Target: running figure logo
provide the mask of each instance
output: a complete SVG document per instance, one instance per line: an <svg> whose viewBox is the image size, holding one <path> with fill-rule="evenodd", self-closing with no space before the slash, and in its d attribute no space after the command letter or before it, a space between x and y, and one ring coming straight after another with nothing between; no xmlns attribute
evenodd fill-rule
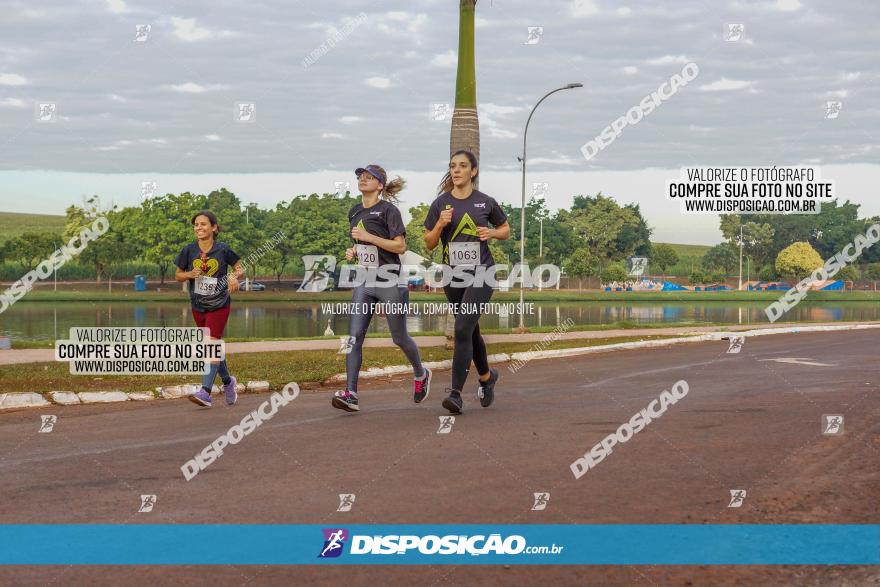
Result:
<svg viewBox="0 0 880 587"><path fill-rule="evenodd" d="M338 354L350 354L353 349L353 345L355 341L355 336L345 335L340 337L340 346Z"/></svg>
<svg viewBox="0 0 880 587"><path fill-rule="evenodd" d="M823 424L822 429L822 435L839 435L843 433L844 419L844 415L823 415L822 419Z"/></svg>
<svg viewBox="0 0 880 587"><path fill-rule="evenodd" d="M157 495L140 495L142 502L139 508L138 513L148 513L152 511L154 506L156 503Z"/></svg>
<svg viewBox="0 0 880 587"><path fill-rule="evenodd" d="M347 529L323 529L324 538L323 547L317 558L333 558L338 557L342 554L345 542L349 535Z"/></svg>
<svg viewBox="0 0 880 587"><path fill-rule="evenodd" d="M825 119L837 119L842 108L842 102L838 101L827 101L825 109Z"/></svg>
<svg viewBox="0 0 880 587"><path fill-rule="evenodd" d="M739 353L744 343L744 336L733 336L729 338L730 343L726 354L735 354Z"/></svg>
<svg viewBox="0 0 880 587"><path fill-rule="evenodd" d="M531 509L533 511L545 510L550 498L549 492L543 492L539 493L534 493L534 503Z"/></svg>
<svg viewBox="0 0 880 587"><path fill-rule="evenodd" d="M455 420L455 416L439 416L440 424L436 434L447 434L451 432Z"/></svg>
<svg viewBox="0 0 880 587"><path fill-rule="evenodd" d="M543 26L532 26L528 27L527 26L528 34L527 40L523 44L530 45L537 44L540 40L543 33Z"/></svg>
<svg viewBox="0 0 880 587"><path fill-rule="evenodd" d="M336 258L331 255L302 255L303 265L306 269L303 281L297 291L321 292L326 290L329 286L331 275L336 270Z"/></svg>
<svg viewBox="0 0 880 587"><path fill-rule="evenodd" d="M41 418L41 424L38 433L51 433L57 420L57 416L53 415L42 415Z"/></svg>
<svg viewBox="0 0 880 587"><path fill-rule="evenodd" d="M744 32L744 24L727 24L725 34L725 41L733 42L738 41L741 39Z"/></svg>
<svg viewBox="0 0 880 587"><path fill-rule="evenodd" d="M336 512L346 512L351 510L356 497L355 494L339 494L340 502Z"/></svg>
<svg viewBox="0 0 880 587"><path fill-rule="evenodd" d="M730 501L727 507L730 508L737 508L741 507L746 496L746 491L744 490L735 489L730 491Z"/></svg>
<svg viewBox="0 0 880 587"><path fill-rule="evenodd" d="M141 24L139 25L135 25L136 31L134 42L146 42L149 35L151 31L151 24Z"/></svg>

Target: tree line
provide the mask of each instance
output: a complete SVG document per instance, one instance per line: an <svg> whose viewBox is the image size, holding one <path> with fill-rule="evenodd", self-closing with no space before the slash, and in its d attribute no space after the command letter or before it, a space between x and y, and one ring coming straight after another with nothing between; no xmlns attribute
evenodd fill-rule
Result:
<svg viewBox="0 0 880 587"><path fill-rule="evenodd" d="M270 275L276 278L303 272L301 256L330 254L342 259L350 241L347 212L360 198L349 193L300 195L269 208L242 203L234 193L222 188L205 195L186 192L144 199L139 206L102 211L111 224L108 232L86 248L73 264L85 269L97 280L112 278L133 263L152 265L162 283L173 274L173 261L180 249L194 238L190 221L197 211L208 208L217 215L222 231L219 238L244 257L280 232L285 235L248 268L249 275ZM601 193L575 196L571 208L549 211L543 199L533 198L526 204L525 257L530 266L548 262L562 267L565 275L576 277L596 276L606 282L626 280L626 258L633 256L649 257L649 271L656 276L679 267L681 259L672 246L651 244L652 231L637 204L622 204ZM740 228L743 236L743 252L756 277L767 280L790 276L792 263L777 264L779 253L794 243L805 242L824 260L839 251L877 219L858 218L858 204L825 203L817 215L721 215L720 228L725 241L707 250L690 274L692 282L717 281L738 271ZM88 205L67 208L64 233L27 232L0 244L0 262L19 265L18 270L33 268L89 222ZM501 203L512 229L510 240L489 242L496 262L514 264L520 261L520 208ZM439 249L427 251L422 239L423 225L430 204L409 207L411 219L406 228L408 249L433 261L439 261ZM880 250L866 249L858 263L866 266L869 278L880 278ZM853 278L854 268L842 278Z"/></svg>

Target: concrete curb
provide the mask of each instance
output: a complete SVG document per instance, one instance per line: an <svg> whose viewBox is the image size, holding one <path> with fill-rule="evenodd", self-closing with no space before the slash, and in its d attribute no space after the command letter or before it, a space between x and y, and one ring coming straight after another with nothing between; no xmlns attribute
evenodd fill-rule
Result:
<svg viewBox="0 0 880 587"><path fill-rule="evenodd" d="M64 405L76 405L82 403L79 397L75 392L67 391L54 391L49 393L49 397L53 403Z"/></svg>
<svg viewBox="0 0 880 587"><path fill-rule="evenodd" d="M880 328L880 323L874 324L848 324L821 326L792 326L776 328L764 328L742 331L721 331L682 337L553 350L495 354L489 357L490 362L497 363L572 356L618 350L661 347L684 343L723 340L735 336L751 337L793 333L856 330ZM52 391L44 394L33 392L0 393L0 411L33 407L102 403L113 403L127 401L150 401L154 399L178 399L192 394L200 389L200 384L186 384L169 387L156 387L156 393L147 391L143 392L104 391L86 392ZM370 378L408 373L412 367L408 364L369 369L360 373L359 378ZM236 386L238 393L268 391L271 387L268 381L250 381L245 385L240 383ZM453 365L451 360L424 362L425 367L433 369L449 369ZM346 380L346 373L340 373L330 377L326 382L336 383ZM214 385L211 394L220 394L220 388Z"/></svg>
<svg viewBox="0 0 880 587"><path fill-rule="evenodd" d="M80 392L77 394L82 403L86 404L95 403L109 403L125 401L129 401L129 397L127 393L120 391L98 391L94 392Z"/></svg>
<svg viewBox="0 0 880 587"><path fill-rule="evenodd" d="M40 394L32 392L23 392L21 393L6 393L0 394L0 410L34 407L43 407L53 405Z"/></svg>

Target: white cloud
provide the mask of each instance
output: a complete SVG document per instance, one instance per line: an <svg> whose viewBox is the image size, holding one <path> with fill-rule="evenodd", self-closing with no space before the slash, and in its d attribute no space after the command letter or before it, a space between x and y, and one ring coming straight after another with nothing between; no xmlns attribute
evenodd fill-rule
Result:
<svg viewBox="0 0 880 587"><path fill-rule="evenodd" d="M223 138L219 135L213 134L209 134L204 136L204 138L208 141L214 142L223 140L221 139Z"/></svg>
<svg viewBox="0 0 880 587"><path fill-rule="evenodd" d="M109 97L112 100L116 102L127 102L126 98L117 94L110 94Z"/></svg>
<svg viewBox="0 0 880 587"><path fill-rule="evenodd" d="M372 77L365 80L365 84L371 87L381 89L386 89L390 87L391 83L390 79L383 77Z"/></svg>
<svg viewBox="0 0 880 587"><path fill-rule="evenodd" d="M487 130L490 138L511 139L516 138L519 134L501 127L495 117L503 118L511 114L526 110L526 107L508 106L499 105L492 103L478 104L478 111L481 128Z"/></svg>
<svg viewBox="0 0 880 587"><path fill-rule="evenodd" d="M214 31L203 27L196 26L196 18L189 19L176 17L171 17L171 22L174 28L173 34L181 40L189 42L238 36L239 33L233 31L225 30Z"/></svg>
<svg viewBox="0 0 880 587"><path fill-rule="evenodd" d="M570 7L570 11L573 17L588 17L596 14L600 11L594 0L572 0Z"/></svg>
<svg viewBox="0 0 880 587"><path fill-rule="evenodd" d="M7 98L0 101L0 107L22 108L26 107L26 103L22 100L17 98Z"/></svg>
<svg viewBox="0 0 880 587"><path fill-rule="evenodd" d="M841 90L829 91L827 94L828 96L840 98L846 98L848 95L848 91L845 89L839 89Z"/></svg>
<svg viewBox="0 0 880 587"><path fill-rule="evenodd" d="M775 7L777 10L789 12L799 10L802 6L799 0L776 0Z"/></svg>
<svg viewBox="0 0 880 587"><path fill-rule="evenodd" d="M581 158L575 158L554 150L552 153L554 157L544 157L528 158L527 161L528 165L535 165L542 164L551 165L572 166L579 165L582 160Z"/></svg>
<svg viewBox="0 0 880 587"><path fill-rule="evenodd" d="M326 132L322 133L320 138L325 139L342 139L346 138L342 134L333 132Z"/></svg>
<svg viewBox="0 0 880 587"><path fill-rule="evenodd" d="M623 68L623 72L628 75L633 75L637 73L638 73L638 68L634 66L626 66Z"/></svg>
<svg viewBox="0 0 880 587"><path fill-rule="evenodd" d="M225 89L228 86L222 85L217 85L205 86L192 82L185 82L187 83L164 86L171 90L182 93L204 93L209 91Z"/></svg>
<svg viewBox="0 0 880 587"><path fill-rule="evenodd" d="M482 16L475 15L474 23L475 29L479 29L484 28L491 26L491 21L481 17Z"/></svg>
<svg viewBox="0 0 880 587"><path fill-rule="evenodd" d="M339 122L346 124L353 124L358 123L364 120L362 117L356 116L344 116L339 118Z"/></svg>
<svg viewBox="0 0 880 587"><path fill-rule="evenodd" d="M842 81L853 81L857 80L860 76L862 72L844 72L841 76Z"/></svg>
<svg viewBox="0 0 880 587"><path fill-rule="evenodd" d="M0 73L0 85L13 86L20 86L28 84L28 81L22 76L17 74L9 73Z"/></svg>
<svg viewBox="0 0 880 587"><path fill-rule="evenodd" d="M457 61L458 57L455 51L451 49L445 53L437 55L432 59L431 63L436 66L443 67L454 67L457 65Z"/></svg>
<svg viewBox="0 0 880 587"><path fill-rule="evenodd" d="M129 12L129 10L126 4L123 0L106 0L107 9L111 12L117 14L123 14Z"/></svg>
<svg viewBox="0 0 880 587"><path fill-rule="evenodd" d="M748 87L755 83L751 81L737 80L731 80L723 77L719 80L708 84L701 85L698 89L702 91L725 91L736 90Z"/></svg>
<svg viewBox="0 0 880 587"><path fill-rule="evenodd" d="M377 17L373 22L376 22L376 30L388 36L408 38L416 45L421 45L423 36L421 30L428 20L427 15L422 13L414 14L402 11L391 11Z"/></svg>
<svg viewBox="0 0 880 587"><path fill-rule="evenodd" d="M616 12L618 16L625 17L629 16L632 14L632 10L628 7L620 7L622 8L618 8Z"/></svg>
<svg viewBox="0 0 880 587"><path fill-rule="evenodd" d="M662 65L678 63L685 64L691 61L685 55L679 55L675 56L671 55L666 55L661 57L648 60L647 59L647 63L653 65Z"/></svg>

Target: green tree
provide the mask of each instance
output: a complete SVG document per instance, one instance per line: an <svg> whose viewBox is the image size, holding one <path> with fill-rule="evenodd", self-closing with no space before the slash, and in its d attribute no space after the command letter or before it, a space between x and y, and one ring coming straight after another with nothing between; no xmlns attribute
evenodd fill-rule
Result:
<svg viewBox="0 0 880 587"><path fill-rule="evenodd" d="M782 250L776 258L775 267L777 272L783 277L798 280L809 275L816 269L824 264L823 260L815 249L806 242L796 242Z"/></svg>
<svg viewBox="0 0 880 587"><path fill-rule="evenodd" d="M628 276L626 268L618 262L606 265L600 272L600 278L603 284L607 284L611 282L623 282L627 280Z"/></svg>
<svg viewBox="0 0 880 587"><path fill-rule="evenodd" d="M550 263L561 264L562 260L571 253L573 236L570 228L562 223L558 214L550 214L543 199L531 198L526 205L525 248L526 259L532 267L542 263ZM501 206L508 218L511 233L509 239L498 243L512 263L520 263L520 242L521 208L502 203ZM542 218L543 220L543 255L541 255L541 240Z"/></svg>
<svg viewBox="0 0 880 587"><path fill-rule="evenodd" d="M114 209L99 213L107 219L109 226L107 232L88 244L79 256L81 262L92 267L96 276L96 282L100 283L101 277L105 276L108 281L108 289L112 288L112 278L116 270L122 265L136 258L139 252L135 235L140 229L140 210L136 208L128 208L118 211ZM82 227L92 224L92 218L88 209L72 206L67 209L67 219L64 238L70 239L81 231Z"/></svg>
<svg viewBox="0 0 880 587"><path fill-rule="evenodd" d="M33 268L45 259L62 244L60 237L49 232L26 232L10 239L2 246L4 258L16 261L28 270Z"/></svg>
<svg viewBox="0 0 880 587"><path fill-rule="evenodd" d="M564 260L563 265L566 273L571 276L580 278L593 276L597 274L599 262L598 258L594 256L590 250L584 247L577 250L571 255Z"/></svg>
<svg viewBox="0 0 880 587"><path fill-rule="evenodd" d="M679 263L680 259L674 248L667 244L659 244L653 246L653 254L650 259L651 266L652 265L660 270L664 278L666 269Z"/></svg>
<svg viewBox="0 0 880 587"><path fill-rule="evenodd" d="M191 223L192 215L206 207L205 197L185 192L178 195L168 194L144 200L140 206L139 227L131 235L138 247L144 260L159 266L160 282L164 285L166 276L173 266L176 256L187 243L195 239Z"/></svg>
<svg viewBox="0 0 880 587"><path fill-rule="evenodd" d="M689 284L693 285L697 285L702 284L707 282L708 278L707 274L701 269L694 269L689 276Z"/></svg>
<svg viewBox="0 0 880 587"><path fill-rule="evenodd" d="M406 239L407 249L433 262L439 258L440 247L435 247L434 251L428 251L424 241L424 235L425 231L424 224L430 205L428 204L422 204L409 208L411 218L406 227Z"/></svg>
<svg viewBox="0 0 880 587"><path fill-rule="evenodd" d="M862 280L861 273L857 265L847 265L839 270L837 274L832 279L836 280L853 281L853 282Z"/></svg>
<svg viewBox="0 0 880 587"><path fill-rule="evenodd" d="M739 251L737 247L731 243L722 243L712 247L704 254L701 264L703 268L709 271L720 271L728 274L738 269L739 261Z"/></svg>
<svg viewBox="0 0 880 587"><path fill-rule="evenodd" d="M620 207L614 200L599 193L595 196L575 196L572 211L560 211L560 219L572 231L574 248L586 247L596 257L602 260L620 260L637 253L645 254L650 252L650 231L640 213L638 206L630 205Z"/></svg>
<svg viewBox="0 0 880 587"><path fill-rule="evenodd" d="M759 265L773 262L776 256L777 250L774 244L775 229L769 223L756 221L742 222L742 215L720 215L720 226L723 237L738 248L739 244L740 226L742 227L744 253L750 257Z"/></svg>
<svg viewBox="0 0 880 587"><path fill-rule="evenodd" d="M875 280L880 280L880 263L871 263L866 266L864 273L866 279Z"/></svg>

